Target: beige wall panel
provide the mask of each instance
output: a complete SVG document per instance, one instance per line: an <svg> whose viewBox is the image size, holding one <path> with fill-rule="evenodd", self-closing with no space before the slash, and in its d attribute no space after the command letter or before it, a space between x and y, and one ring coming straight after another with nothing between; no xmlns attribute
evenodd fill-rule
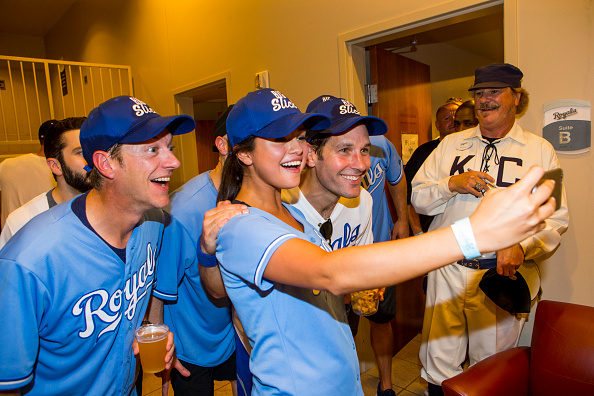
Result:
<svg viewBox="0 0 594 396"><path fill-rule="evenodd" d="M518 49L518 65L525 74L524 85L530 93L530 106L526 115L520 120L520 124L528 130L542 136L544 102L560 99L575 99L588 100L594 106L594 26L592 16L594 12L594 3L589 0L574 0L563 2L552 0L517 0L518 32L516 45ZM567 193L570 216L569 230L563 235L561 245L552 257L541 265L543 298L594 306L594 290L592 283L594 268L591 257L593 213L594 189L592 179L594 172L594 158L591 152L574 156L560 154L559 158L564 171L564 180ZM525 331L523 337L524 342L527 336Z"/></svg>

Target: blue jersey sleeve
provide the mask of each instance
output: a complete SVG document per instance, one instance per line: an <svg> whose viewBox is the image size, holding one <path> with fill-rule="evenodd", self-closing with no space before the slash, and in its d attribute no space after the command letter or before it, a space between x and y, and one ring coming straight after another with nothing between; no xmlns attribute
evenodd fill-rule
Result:
<svg viewBox="0 0 594 396"><path fill-rule="evenodd" d="M22 387L32 381L39 347L39 334L45 310L51 303L46 287L39 280L36 276L13 261L1 259L0 264L0 317L5 331L0 332L0 390L17 389Z"/></svg>
<svg viewBox="0 0 594 396"><path fill-rule="evenodd" d="M171 222L164 228L163 242L157 263L156 284L152 294L161 299L172 301L177 300L177 290L186 270L191 267L198 264L194 242L186 230L175 218L171 218Z"/></svg>
<svg viewBox="0 0 594 396"><path fill-rule="evenodd" d="M403 168L402 161L394 145L386 138L386 146L389 158L389 166L386 172L386 178L389 183L393 185L398 183L401 179L403 174Z"/></svg>
<svg viewBox="0 0 594 396"><path fill-rule="evenodd" d="M263 278L263 275L270 258L277 248L290 239L297 237L294 233L287 232L287 228L273 222L260 215L251 213L234 217L223 227L218 236L217 251L217 258L221 266L225 271L235 275L254 285L261 290L267 290L273 287L273 283Z"/></svg>

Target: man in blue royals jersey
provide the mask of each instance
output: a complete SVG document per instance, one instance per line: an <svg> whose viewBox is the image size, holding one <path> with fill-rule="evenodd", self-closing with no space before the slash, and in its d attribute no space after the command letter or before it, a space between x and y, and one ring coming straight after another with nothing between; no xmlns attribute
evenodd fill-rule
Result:
<svg viewBox="0 0 594 396"><path fill-rule="evenodd" d="M371 165L361 184L371 195L373 199L373 228L374 242L383 242L388 240L405 238L409 236L409 232L407 204L407 183L404 173L401 159L394 145L384 136L370 136L370 159ZM370 324L371 343L377 362L380 381L377 392L378 396L388 396L392 394L391 381L393 346L393 330L391 324L392 319L396 316L396 285L386 287L382 301L380 301L377 313L368 317ZM387 180L387 187L397 215L397 221L393 222L389 207L385 188ZM351 323L353 315L350 315L349 319ZM352 328L356 325L352 324Z"/></svg>
<svg viewBox="0 0 594 396"><path fill-rule="evenodd" d="M384 136L370 136L370 157L371 167L363 178L362 185L371 195L373 199L373 224L374 242L405 238L409 236L409 229L406 203L407 187L407 180L405 176L402 161L394 145ZM387 185L397 218L393 223L388 201L388 196L384 190Z"/></svg>
<svg viewBox="0 0 594 396"><path fill-rule="evenodd" d="M199 273L200 247L199 239L202 232L204 213L216 206L216 199L221 179L222 168L229 152L225 121L229 112L234 106L230 105L215 123L215 145L213 149L219 153L219 159L216 167L193 178L172 194L169 210L173 218L181 224L184 231L184 238L172 241L173 253L182 259L164 254L161 263L165 262L164 257L170 257L171 264L180 263L177 274L178 291L177 302L164 305L164 320L176 334L176 345L177 355L184 367L190 371L190 377L181 376L176 369L172 370L171 377L172 386L176 395L211 396L214 392L214 380L222 381L227 380L231 381L234 395L237 395L235 351L235 335L231 318L231 305L226 295L218 299L211 297L212 291L203 287L209 284L202 278L211 272ZM251 383L246 385L251 389ZM217 269L216 276L220 276Z"/></svg>
<svg viewBox="0 0 594 396"><path fill-rule="evenodd" d="M163 231L166 224L177 230L175 221L160 209L169 203L168 184L172 171L180 165L172 152L172 135L190 132L195 126L193 119L186 116L161 117L142 101L128 96L120 96L106 101L91 111L80 132L81 145L93 188L89 192L46 211L29 222L10 240L0 253L0 319L5 331L0 334L0 390L33 395L129 395L135 393L136 360L133 350L134 332L143 320L151 293L165 299L175 293L175 286L160 282L156 285L157 261L161 250ZM168 340L167 368L171 367L173 356L173 335Z"/></svg>

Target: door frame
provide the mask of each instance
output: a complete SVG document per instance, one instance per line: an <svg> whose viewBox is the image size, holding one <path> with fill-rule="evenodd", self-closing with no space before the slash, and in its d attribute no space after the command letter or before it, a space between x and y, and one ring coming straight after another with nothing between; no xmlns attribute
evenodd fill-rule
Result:
<svg viewBox="0 0 594 396"><path fill-rule="evenodd" d="M171 90L174 103L175 115L187 115L194 118L193 100L192 97L195 92L205 88L217 82L225 80L227 101L231 96L231 71L225 71L196 81ZM196 142L195 131L186 134L173 137L179 141L173 143L177 146L176 154L181 163L180 170L182 185L198 174L202 171L198 167L198 161L196 149Z"/></svg>
<svg viewBox="0 0 594 396"><path fill-rule="evenodd" d="M503 4L504 12L503 24L504 34L504 58L507 63L518 64L518 52L517 37L518 33L517 22L517 0L489 0L485 1L469 0L453 0L429 8L338 35L339 58L340 96L350 100L358 109L367 109L365 98L366 70L365 47L381 43L400 36L405 36L415 32L433 29L439 25L443 26L459 22L466 19L471 19L489 12L489 8Z"/></svg>

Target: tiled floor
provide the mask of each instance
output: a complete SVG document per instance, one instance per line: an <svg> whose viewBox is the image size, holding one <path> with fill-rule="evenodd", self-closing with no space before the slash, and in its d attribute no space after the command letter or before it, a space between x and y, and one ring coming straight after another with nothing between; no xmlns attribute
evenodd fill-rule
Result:
<svg viewBox="0 0 594 396"><path fill-rule="evenodd" d="M421 336L419 334L394 356L392 360L393 364L392 371L392 388L397 395L406 395L410 396L417 395L423 395L428 383L420 377L420 371L421 365L418 356ZM375 366L362 375L361 379L365 396L375 396L379 379L377 367Z"/></svg>
<svg viewBox="0 0 594 396"><path fill-rule="evenodd" d="M418 354L420 346L420 334L405 346L393 359L392 377L393 389L397 395L409 396L422 395L428 384L420 376L420 363L418 359ZM378 372L375 366L362 375L362 383L365 396L374 396L379 382ZM143 383L143 395L157 396L161 394L161 380L153 375L146 374ZM231 386L228 382L216 382L215 387L215 396L232 396ZM169 395L174 395L170 386Z"/></svg>

